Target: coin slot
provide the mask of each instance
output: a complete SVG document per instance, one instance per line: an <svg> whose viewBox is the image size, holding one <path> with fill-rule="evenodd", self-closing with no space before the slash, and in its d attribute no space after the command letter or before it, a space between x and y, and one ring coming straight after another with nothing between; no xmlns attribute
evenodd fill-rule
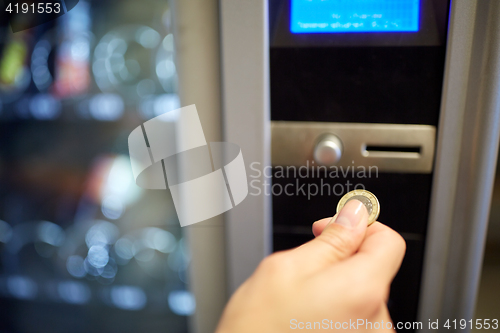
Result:
<svg viewBox="0 0 500 333"><path fill-rule="evenodd" d="M400 158L419 158L422 150L422 146L397 146L393 145L389 146L371 145L366 145L362 152L363 156L367 157L371 157Z"/></svg>

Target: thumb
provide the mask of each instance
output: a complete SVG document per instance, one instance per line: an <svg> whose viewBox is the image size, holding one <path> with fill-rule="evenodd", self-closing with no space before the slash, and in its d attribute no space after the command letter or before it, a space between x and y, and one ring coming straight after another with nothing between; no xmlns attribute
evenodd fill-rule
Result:
<svg viewBox="0 0 500 333"><path fill-rule="evenodd" d="M304 260L303 262L310 266L316 266L316 268L323 268L341 260L348 258L358 250L364 238L366 231L368 219L368 213L364 205L359 200L350 200L343 208L329 223L318 237L296 249L296 255L301 256Z"/></svg>

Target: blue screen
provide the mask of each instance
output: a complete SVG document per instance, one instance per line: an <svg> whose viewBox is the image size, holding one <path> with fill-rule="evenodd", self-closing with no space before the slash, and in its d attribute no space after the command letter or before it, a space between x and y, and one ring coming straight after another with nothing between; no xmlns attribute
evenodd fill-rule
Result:
<svg viewBox="0 0 500 333"><path fill-rule="evenodd" d="M367 32L415 32L419 30L420 0L291 0L291 12L290 29L292 33L344 33Z"/></svg>

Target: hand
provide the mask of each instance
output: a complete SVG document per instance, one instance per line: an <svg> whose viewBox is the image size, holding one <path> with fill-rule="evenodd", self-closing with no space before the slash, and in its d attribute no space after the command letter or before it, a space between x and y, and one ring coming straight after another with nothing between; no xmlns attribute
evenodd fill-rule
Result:
<svg viewBox="0 0 500 333"><path fill-rule="evenodd" d="M308 332L335 328L354 329L358 331L371 331L369 323L368 329L364 326L367 321L381 325L383 320L384 328L393 327L386 305L390 284L401 264L405 251L405 242L400 235L385 225L376 222L367 229L367 220L368 214L363 204L356 200L351 200L344 207L341 212L333 217L317 221L312 225L315 239L295 249L275 253L264 259L251 277L237 290L228 303L217 329L218 333L286 332L302 328ZM352 323L361 323L357 320L364 320L363 325L352 327ZM373 332L385 331L379 327Z"/></svg>

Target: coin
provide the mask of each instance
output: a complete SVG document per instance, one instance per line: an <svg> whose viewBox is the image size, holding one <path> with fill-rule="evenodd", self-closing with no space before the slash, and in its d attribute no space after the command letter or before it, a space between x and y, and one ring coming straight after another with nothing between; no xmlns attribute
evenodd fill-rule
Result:
<svg viewBox="0 0 500 333"><path fill-rule="evenodd" d="M347 202L354 199L359 201L364 204L369 214L368 219L368 226L375 222L379 216L380 212L380 205L378 200L376 196L372 193L368 191L364 190L353 190L344 195L340 200L337 206L337 214L344 207Z"/></svg>

